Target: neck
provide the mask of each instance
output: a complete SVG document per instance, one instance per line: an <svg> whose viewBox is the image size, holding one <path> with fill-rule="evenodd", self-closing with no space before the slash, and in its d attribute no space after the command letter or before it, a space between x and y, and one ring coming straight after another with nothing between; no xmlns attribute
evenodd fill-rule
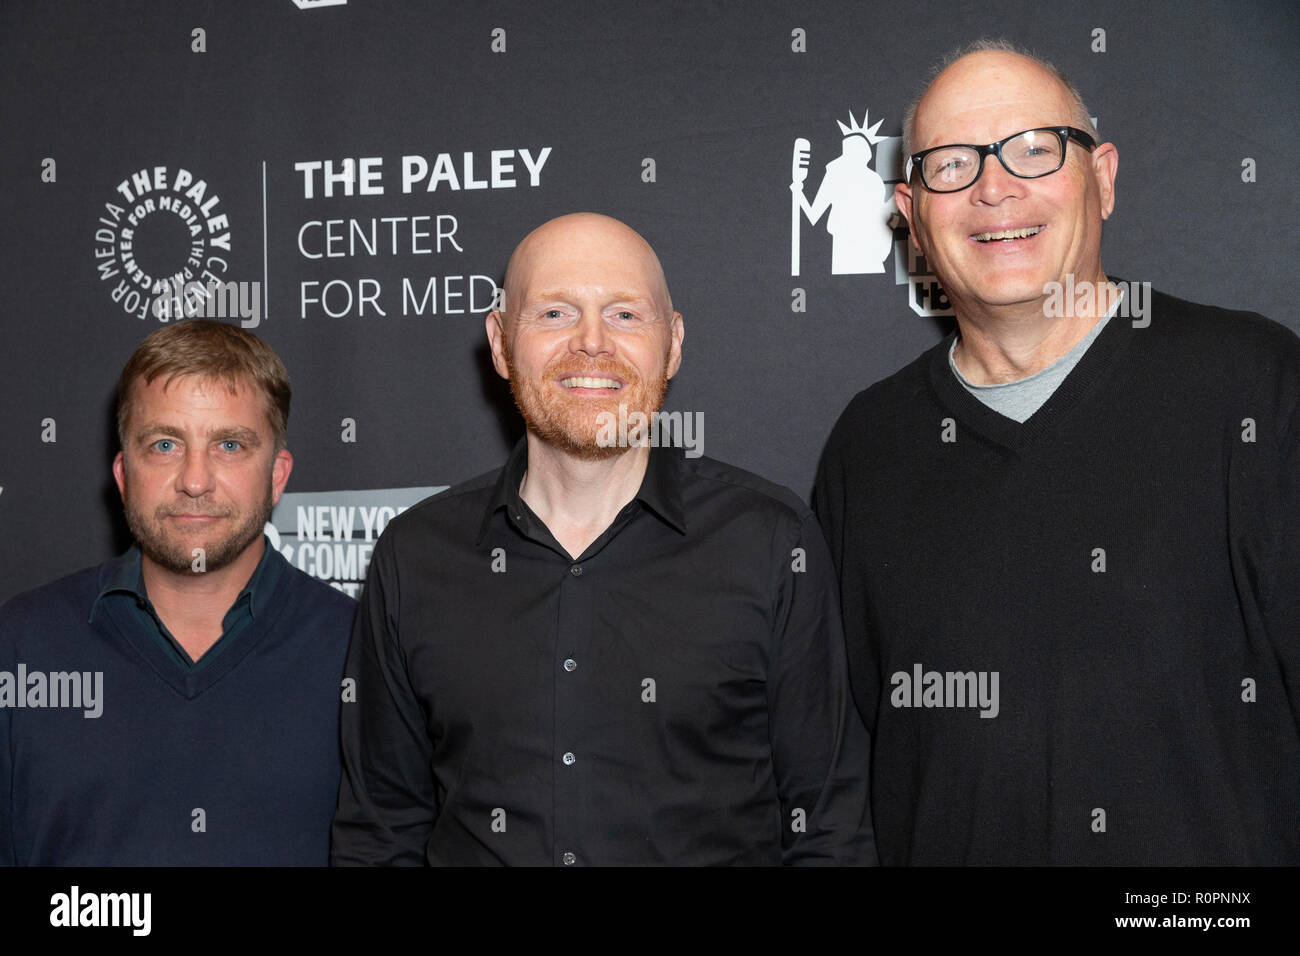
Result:
<svg viewBox="0 0 1300 956"><path fill-rule="evenodd" d="M253 574L265 550L265 537L259 537L233 561L219 570L179 574L163 567L142 554L142 575L149 598L159 618L193 660L198 660L223 634L223 618Z"/></svg>
<svg viewBox="0 0 1300 956"><path fill-rule="evenodd" d="M1032 303L1002 308L969 309L955 303L959 335L953 358L962 375L975 385L1000 384L1024 379L1051 365L1072 349L1114 305L1120 291L1100 272L1095 280L1075 282L1073 300L1067 290L1056 299L1046 296ZM1093 291L1081 294L1089 286Z"/></svg>
<svg viewBox="0 0 1300 956"><path fill-rule="evenodd" d="M633 446L615 457L594 461L578 459L547 444L530 431L527 435L528 467L519 491L521 498L543 522L570 556L576 559L612 522L625 505L634 498L641 485L648 463L650 448Z"/></svg>

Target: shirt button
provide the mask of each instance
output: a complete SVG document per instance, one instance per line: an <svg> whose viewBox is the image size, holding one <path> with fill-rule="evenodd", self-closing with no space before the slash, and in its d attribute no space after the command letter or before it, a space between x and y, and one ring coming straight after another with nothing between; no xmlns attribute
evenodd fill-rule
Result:
<svg viewBox="0 0 1300 956"><path fill-rule="evenodd" d="M579 577L583 574L583 570L582 566L578 564L573 564L569 570L571 575L575 577Z"/></svg>
<svg viewBox="0 0 1300 956"><path fill-rule="evenodd" d="M562 857L564 865L569 866L576 863L576 855L572 852L565 852Z"/></svg>
<svg viewBox="0 0 1300 956"><path fill-rule="evenodd" d="M571 658L564 660L563 665L564 669L568 672L573 672L577 667L577 663L574 659Z"/></svg>
<svg viewBox="0 0 1300 956"><path fill-rule="evenodd" d="M575 755L571 752L567 752L563 754L562 760L565 765L573 765L576 761Z"/></svg>

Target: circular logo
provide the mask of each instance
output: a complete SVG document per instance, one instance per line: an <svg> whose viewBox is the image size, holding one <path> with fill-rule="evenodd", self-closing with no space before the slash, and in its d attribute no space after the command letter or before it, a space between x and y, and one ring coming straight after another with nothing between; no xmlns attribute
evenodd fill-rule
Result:
<svg viewBox="0 0 1300 956"><path fill-rule="evenodd" d="M220 198L207 182L184 168L157 166L136 171L117 186L117 197L105 203L94 236L95 265L101 282L108 283L110 297L125 313L143 320L151 316L162 322L206 314L214 287L224 284L231 248L229 220L220 207Z"/></svg>

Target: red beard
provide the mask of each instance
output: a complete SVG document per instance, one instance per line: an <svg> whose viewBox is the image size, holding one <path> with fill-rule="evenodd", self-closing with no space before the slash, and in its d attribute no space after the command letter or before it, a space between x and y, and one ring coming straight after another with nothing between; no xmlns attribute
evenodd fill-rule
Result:
<svg viewBox="0 0 1300 956"><path fill-rule="evenodd" d="M604 414L618 418L620 405L626 406L626 415L639 411L648 417L662 408L668 385L666 356L659 379L646 383L628 363L606 357L581 359L568 355L559 356L548 363L539 380L524 379L515 364L507 342L504 348L512 394L529 430L548 444L582 460L597 461L614 457L628 450L615 444L602 445L597 440ZM565 394L557 381L571 376L613 377L623 382L623 387L614 394L604 397Z"/></svg>

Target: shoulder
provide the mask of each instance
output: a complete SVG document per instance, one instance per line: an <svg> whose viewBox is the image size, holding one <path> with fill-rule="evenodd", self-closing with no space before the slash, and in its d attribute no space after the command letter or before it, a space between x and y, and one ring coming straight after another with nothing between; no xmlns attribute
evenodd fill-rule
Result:
<svg viewBox="0 0 1300 956"><path fill-rule="evenodd" d="M380 543L389 548L412 538L425 538L431 533L438 535L450 534L463 538L463 531L470 530L476 534L489 502L494 494L503 469L498 468L426 497L389 521L380 538Z"/></svg>
<svg viewBox="0 0 1300 956"><path fill-rule="evenodd" d="M900 409L915 407L918 396L929 393L928 370L937 357L946 354L951 345L951 336L945 336L943 340L924 352L905 367L859 392L849 403L840 418L840 423L856 423L873 421Z"/></svg>
<svg viewBox="0 0 1300 956"><path fill-rule="evenodd" d="M678 459L682 477L683 502L688 515L692 504L707 499L722 499L729 511L762 515L793 524L801 524L812 517L811 509L794 491L747 470L706 456Z"/></svg>
<svg viewBox="0 0 1300 956"><path fill-rule="evenodd" d="M347 651L358 604L354 599L338 589L294 566L279 552L273 552L268 558L283 563L270 593L262 606L272 609L267 619L276 639L263 646L269 648L281 648L307 645L313 648L313 662L307 666L332 672L336 664L340 666Z"/></svg>
<svg viewBox="0 0 1300 956"><path fill-rule="evenodd" d="M89 617L91 607L100 590L103 574L112 562L108 562L103 565L84 569L14 596L0 606L0 621L7 623L46 619L71 613L79 615L83 620Z"/></svg>
<svg viewBox="0 0 1300 956"><path fill-rule="evenodd" d="M951 345L951 335L946 335L940 342L925 351L903 368L857 393L849 402L831 430L826 449L832 453L854 446L887 440L888 434L906 428L908 436L916 434L911 423L933 404L933 387L930 380L930 368L937 361L947 362L947 353Z"/></svg>
<svg viewBox="0 0 1300 956"><path fill-rule="evenodd" d="M1237 354L1253 358L1279 357L1294 362L1300 359L1300 337L1284 325L1255 312L1228 309L1189 301L1154 290L1151 294L1152 321L1149 329L1135 328L1135 332L1150 332L1153 339L1180 343L1225 356Z"/></svg>
<svg viewBox="0 0 1300 956"><path fill-rule="evenodd" d="M332 617L345 617L350 620L356 609L356 601L340 590L316 578L286 561L284 582L287 587L292 589L314 612ZM280 555L279 560L286 560Z"/></svg>
<svg viewBox="0 0 1300 956"><path fill-rule="evenodd" d="M0 608L0 645L9 645L11 651L25 641L38 641L45 645L52 641L73 640L88 627L92 607L101 589L102 575L109 563L100 566L84 569L10 598Z"/></svg>
<svg viewBox="0 0 1300 956"><path fill-rule="evenodd" d="M1257 313L1195 303L1156 291L1152 293L1150 327L1133 329L1135 343L1149 342L1148 357L1168 371L1201 382L1208 388L1226 389L1234 394L1255 394L1291 408L1300 400L1300 338L1290 328Z"/></svg>

